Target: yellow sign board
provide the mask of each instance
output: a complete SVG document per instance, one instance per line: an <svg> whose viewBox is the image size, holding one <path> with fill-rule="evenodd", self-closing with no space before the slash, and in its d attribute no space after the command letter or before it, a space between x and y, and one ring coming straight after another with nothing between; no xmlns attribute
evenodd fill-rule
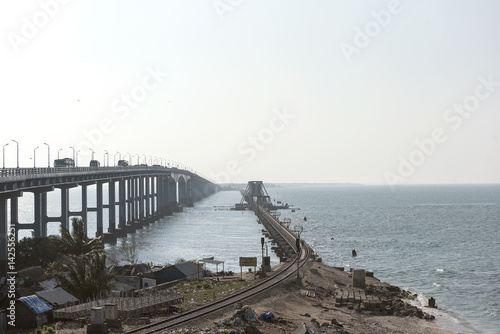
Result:
<svg viewBox="0 0 500 334"><path fill-rule="evenodd" d="M251 266L256 267L257 265L257 257L240 257L239 260L239 265L242 266Z"/></svg>

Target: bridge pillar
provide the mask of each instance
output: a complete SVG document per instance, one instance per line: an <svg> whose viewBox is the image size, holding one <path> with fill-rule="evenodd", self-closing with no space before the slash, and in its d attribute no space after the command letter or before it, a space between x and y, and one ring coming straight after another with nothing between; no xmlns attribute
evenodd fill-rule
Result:
<svg viewBox="0 0 500 334"><path fill-rule="evenodd" d="M151 177L147 176L145 178L145 216L148 220L149 219L151 218L150 203L151 203L150 199L151 199L150 195L151 187L150 189L151 181Z"/></svg>
<svg viewBox="0 0 500 334"><path fill-rule="evenodd" d="M178 187L178 199L179 203L184 203L184 202L186 198L186 182L179 182L177 183Z"/></svg>
<svg viewBox="0 0 500 334"><path fill-rule="evenodd" d="M10 223L11 221L11 227L15 227L19 224L18 211L18 197L11 197L10 200L11 208L10 215L11 213L11 218ZM17 228L14 228L15 238L16 241L18 241L18 233ZM4 223L0 221L0 225ZM7 221L5 221L6 225Z"/></svg>
<svg viewBox="0 0 500 334"><path fill-rule="evenodd" d="M84 224L84 230L85 236L88 236L88 226L87 222L88 218L88 193L87 184L81 184L81 209L82 209L80 214L82 220Z"/></svg>
<svg viewBox="0 0 500 334"><path fill-rule="evenodd" d="M37 238L42 236L42 229L43 221L42 208L43 204L41 198L41 192L36 191L38 192L34 192L34 237Z"/></svg>
<svg viewBox="0 0 500 334"><path fill-rule="evenodd" d="M109 205L108 210L109 225L108 230L109 233L113 233L115 232L116 224L116 210L115 189L115 181L111 180L110 181L108 185L108 201Z"/></svg>
<svg viewBox="0 0 500 334"><path fill-rule="evenodd" d="M168 185L168 189L167 194L168 192L168 197L169 203L173 204L171 203L177 204L177 183L176 181L172 179L173 180L169 180Z"/></svg>
<svg viewBox="0 0 500 334"><path fill-rule="evenodd" d="M0 276L2 277L6 276L6 273L10 271L15 271L15 267L8 268L8 240L9 234L14 233L17 241L17 236L18 204L18 197L22 196L22 191L17 191L12 193L0 195ZM10 198L11 214L11 222L9 227L8 223L8 209L7 202Z"/></svg>
<svg viewBox="0 0 500 334"><path fill-rule="evenodd" d="M118 183L119 183L119 217L118 228L117 230L116 228L117 236L126 236L126 213L127 209L126 198L126 183L124 179L120 179Z"/></svg>
<svg viewBox="0 0 500 334"><path fill-rule="evenodd" d="M47 204L47 192L42 192L41 195L41 219L40 230L42 238L47 236L47 225L48 221Z"/></svg>
<svg viewBox="0 0 500 334"><path fill-rule="evenodd" d="M0 273L2 277L6 277L6 273L10 271L7 266L8 262L7 258L8 234L7 217L8 219L7 210L7 202L8 198L6 197L0 196Z"/></svg>
<svg viewBox="0 0 500 334"><path fill-rule="evenodd" d="M132 201L131 199L133 195L132 194L132 183L131 179L127 179L126 181L127 187L127 195L126 199L127 207L127 216L126 225L127 225L132 221L133 217Z"/></svg>
<svg viewBox="0 0 500 334"><path fill-rule="evenodd" d="M94 236L98 237L103 236L103 184L107 181L98 181L96 185L96 203L97 209L96 216L97 220L96 225L96 235Z"/></svg>
<svg viewBox="0 0 500 334"><path fill-rule="evenodd" d="M162 182L161 197L162 198L161 203L161 212L162 216L169 216L173 213L169 205L169 201L172 196L169 192L170 177L161 177Z"/></svg>
<svg viewBox="0 0 500 334"><path fill-rule="evenodd" d="M144 221L145 217L145 209L144 211L145 201L144 192L145 184L143 184L147 181L147 177L141 177L140 175L139 180L139 199L138 197L139 203L139 219L142 221Z"/></svg>
<svg viewBox="0 0 500 334"><path fill-rule="evenodd" d="M157 177L153 176L152 178L151 176L151 187L150 191L151 201L151 210L150 212L152 216L156 216L157 214L157 182Z"/></svg>
<svg viewBox="0 0 500 334"><path fill-rule="evenodd" d="M61 192L61 219L60 221L62 226L69 230L70 228L69 219L70 215L69 206L69 189L78 186L76 185L72 185L70 186L63 186L59 187ZM85 196L82 196L82 207L82 211L85 211L87 207L86 203L87 197L85 192ZM85 232L87 229L87 219L86 215L82 215L82 219L85 225ZM85 197L85 206L83 206L83 203ZM86 192L86 187L84 187L84 188Z"/></svg>
<svg viewBox="0 0 500 334"><path fill-rule="evenodd" d="M127 211L128 215L125 227L126 225L127 232L131 232L135 231L134 226L135 211L134 194L135 189L134 184L134 179L132 178L128 178L126 184L127 182L127 201L126 199L128 209Z"/></svg>

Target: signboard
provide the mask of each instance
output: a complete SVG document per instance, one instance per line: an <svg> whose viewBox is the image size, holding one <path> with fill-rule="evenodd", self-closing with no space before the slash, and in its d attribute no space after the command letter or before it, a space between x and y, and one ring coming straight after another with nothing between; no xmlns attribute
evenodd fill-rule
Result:
<svg viewBox="0 0 500 334"><path fill-rule="evenodd" d="M239 260L239 265L242 266L249 266L256 267L257 265L257 257L240 257Z"/></svg>

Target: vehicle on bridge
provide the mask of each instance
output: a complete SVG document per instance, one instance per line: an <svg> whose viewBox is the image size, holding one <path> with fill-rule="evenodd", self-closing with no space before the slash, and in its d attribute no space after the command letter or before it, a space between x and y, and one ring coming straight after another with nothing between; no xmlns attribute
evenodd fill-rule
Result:
<svg viewBox="0 0 500 334"><path fill-rule="evenodd" d="M90 167L100 167L100 162L97 160L91 160L90 163Z"/></svg>
<svg viewBox="0 0 500 334"><path fill-rule="evenodd" d="M65 158L61 159L58 159L54 160L54 166L55 168L66 167L75 167L75 163L73 159L69 158Z"/></svg>
<svg viewBox="0 0 500 334"><path fill-rule="evenodd" d="M127 160L119 160L117 164L117 166L129 166L129 164Z"/></svg>

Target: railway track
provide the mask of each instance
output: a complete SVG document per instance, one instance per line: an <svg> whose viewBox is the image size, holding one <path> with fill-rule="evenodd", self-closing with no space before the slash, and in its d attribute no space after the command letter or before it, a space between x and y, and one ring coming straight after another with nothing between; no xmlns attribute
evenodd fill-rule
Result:
<svg viewBox="0 0 500 334"><path fill-rule="evenodd" d="M161 321L136 328L126 333L145 334L155 333L181 326L189 322L200 318L233 305L237 302L243 302L264 292L268 291L297 274L297 270L305 265L311 257L312 252L308 245L301 240L298 253L297 248L296 236L287 228L278 223L264 208L258 207L254 210L259 219L265 219L277 232L281 234L288 244L294 249L296 256L279 271L249 288L227 297L176 316Z"/></svg>

